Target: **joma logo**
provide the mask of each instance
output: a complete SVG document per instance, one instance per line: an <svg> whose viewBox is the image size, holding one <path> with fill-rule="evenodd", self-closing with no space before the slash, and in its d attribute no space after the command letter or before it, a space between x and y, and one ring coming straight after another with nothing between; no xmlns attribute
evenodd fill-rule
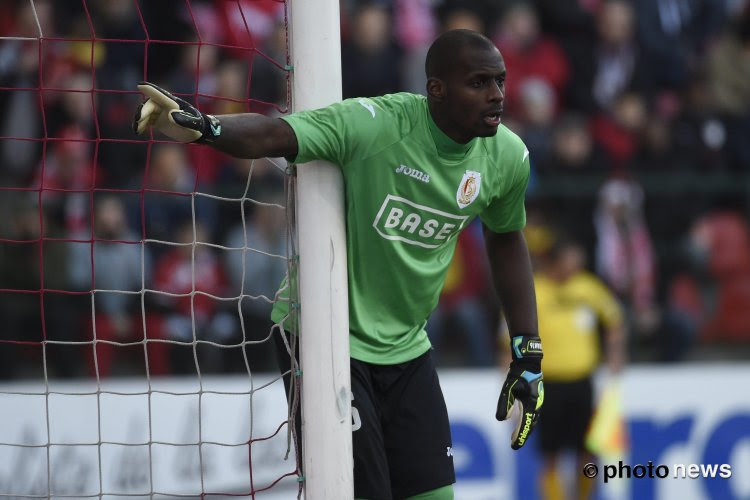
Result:
<svg viewBox="0 0 750 500"><path fill-rule="evenodd" d="M412 177L426 183L430 183L430 176L416 169L401 164L398 168L394 169L396 173L401 173L408 176Z"/></svg>

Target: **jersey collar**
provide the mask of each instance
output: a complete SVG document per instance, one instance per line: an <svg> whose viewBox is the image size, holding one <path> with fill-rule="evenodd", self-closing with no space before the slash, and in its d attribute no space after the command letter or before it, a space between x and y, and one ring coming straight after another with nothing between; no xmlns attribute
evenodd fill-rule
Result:
<svg viewBox="0 0 750 500"><path fill-rule="evenodd" d="M465 144L458 143L445 134L437 125L434 121L429 111L426 101L425 102L425 107L427 118L428 127L435 146L439 155L444 158L454 160L458 160L463 159L476 142L478 138L474 138Z"/></svg>

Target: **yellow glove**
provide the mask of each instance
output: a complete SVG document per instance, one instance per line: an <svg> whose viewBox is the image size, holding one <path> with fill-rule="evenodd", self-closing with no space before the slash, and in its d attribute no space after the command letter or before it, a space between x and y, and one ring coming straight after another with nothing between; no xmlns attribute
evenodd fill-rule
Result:
<svg viewBox="0 0 750 500"><path fill-rule="evenodd" d="M517 450L523 446L538 420L544 397L543 376L541 368L542 352L541 341L539 337L525 336L516 336L511 339L511 350L513 359L499 398L496 415L497 420L505 420L510 416L514 403L519 401L521 409L521 418L512 435L511 447Z"/></svg>

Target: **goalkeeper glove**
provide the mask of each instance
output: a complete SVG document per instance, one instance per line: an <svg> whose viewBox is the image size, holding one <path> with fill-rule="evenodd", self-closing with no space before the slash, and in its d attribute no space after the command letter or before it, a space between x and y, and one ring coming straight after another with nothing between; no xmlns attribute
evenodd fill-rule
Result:
<svg viewBox="0 0 750 500"><path fill-rule="evenodd" d="M148 99L138 107L134 116L133 129L138 134L143 134L148 127L152 126L165 135L180 142L213 143L221 133L221 124L216 117L201 112L189 103L184 100L149 82L141 82L137 87Z"/></svg>
<svg viewBox="0 0 750 500"><path fill-rule="evenodd" d="M517 450L523 446L537 422L544 399L543 376L541 369L542 351L541 341L539 337L525 336L516 336L511 339L512 360L508 374L500 394L496 415L497 420L501 421L508 418L516 401L520 402L521 412L521 418L512 435L511 447Z"/></svg>

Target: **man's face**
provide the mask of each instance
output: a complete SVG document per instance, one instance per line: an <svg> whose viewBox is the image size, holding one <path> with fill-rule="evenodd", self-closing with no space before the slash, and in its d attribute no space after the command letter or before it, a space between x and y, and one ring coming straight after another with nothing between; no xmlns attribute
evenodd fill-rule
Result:
<svg viewBox="0 0 750 500"><path fill-rule="evenodd" d="M443 130L457 142L465 143L475 137L487 137L494 136L500 123L505 95L505 83L506 71L505 64L498 50L493 47L481 49L469 47L465 47L459 57L458 63L443 81L444 85L444 98L441 105L444 121L443 126L453 130Z"/></svg>

